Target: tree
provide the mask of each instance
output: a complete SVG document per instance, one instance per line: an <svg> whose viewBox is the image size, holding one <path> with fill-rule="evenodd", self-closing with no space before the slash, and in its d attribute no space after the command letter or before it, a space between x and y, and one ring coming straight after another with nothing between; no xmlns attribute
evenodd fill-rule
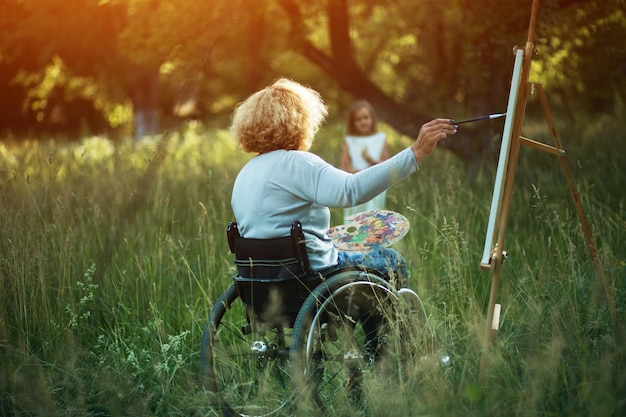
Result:
<svg viewBox="0 0 626 417"><path fill-rule="evenodd" d="M62 0L50 0L39 2L4 0L1 6L3 12L0 18L0 70L7 76L2 78L0 89L12 91L11 97L1 97L9 105L2 106L13 110L8 114L0 115L1 126L16 128L22 120L24 127L40 126L48 130L55 127L63 130L78 129L82 123L94 126L106 122L102 116L124 98L114 74L119 74L115 36L124 17L119 8L112 5L101 5L91 0L76 0L70 4Z"/></svg>
<svg viewBox="0 0 626 417"><path fill-rule="evenodd" d="M422 123L436 116L459 118L505 110L513 62L512 46L526 42L531 0L483 0L418 0L402 2L391 0L327 0L307 3L294 0L207 0L199 3L161 0L88 0L31 2L23 0L0 0L0 75L1 102L13 109L26 102L26 114L12 114L13 120L0 117L3 126L15 125L18 118L30 124L52 119L52 103L82 102L72 119L89 108L104 115L109 124L121 123L119 114L134 108L138 120L144 115L209 118L213 115L228 114L241 98L280 76L292 77L319 89L329 102L344 106L355 97L371 100L383 120L402 133L415 137ZM610 42L625 35L624 0L545 0L541 2L537 39L538 47L549 53L539 55L534 68L546 87L558 87L564 102L573 107L589 98L607 108L623 98L624 42ZM464 127L464 135L441 145L467 160L477 160L492 148L501 126L494 122ZM575 66L555 59L566 54ZM606 69L599 78L595 69L599 62Z"/></svg>
<svg viewBox="0 0 626 417"><path fill-rule="evenodd" d="M504 111L508 94L513 61L512 46L525 44L532 2L519 0L505 2L494 0L478 2L467 0L429 0L399 4L393 1L365 1L333 0L313 5L292 0L277 0L291 23L294 48L336 82L345 93L370 100L384 120L401 132L414 137L423 121L440 114L485 114ZM441 145L466 160L476 160L489 148L494 134L485 123L486 129L477 131L462 140L449 141ZM539 17L545 22L555 22L564 8L590 7L599 12L599 2L587 0L545 1ZM580 19L569 18L566 22L570 24L582 20L587 24L584 31L589 32L591 28L607 27L587 13ZM614 12L613 26L622 25L616 32L624 34L623 6ZM623 42L617 42L610 59L624 61ZM310 21L327 23L327 36L322 36L310 25ZM611 78L621 83L624 78L616 74ZM614 5L623 4L623 0L608 0ZM622 65L618 64L614 73L621 73ZM600 97L606 97L608 92L603 90ZM606 19L606 6L601 16ZM546 29L545 24L538 29Z"/></svg>
<svg viewBox="0 0 626 417"><path fill-rule="evenodd" d="M413 5L398 5L394 2L376 2L350 7L348 0L335 0L326 2L329 45L326 51L312 41L305 25L305 4L292 0L278 0L292 23L292 36L302 54L338 83L345 92L368 100L373 104L381 118L399 131L412 137L416 136L422 123L434 117L432 110L450 110L451 106L439 104L447 95L447 102L457 100L462 107L494 109L493 98L496 94L501 102L505 102L501 97L512 63L503 64L503 54L494 48L494 39L500 46L512 34L504 32L501 36L482 36L485 32L497 30L490 24L472 25L474 19L490 6L490 17L505 15L514 22L524 17L524 13L513 14L498 1L481 2L481 9L472 2L460 0L442 6L442 2L426 1ZM407 48L398 52L398 64L388 74L395 79L404 76L402 91L395 91L395 97L372 80L372 70L366 71L359 61L357 39L352 33L362 33L366 24L380 15L393 15L393 20L383 21L378 33L392 34L389 42L377 45L379 50L370 52L381 56L388 52L387 48L404 47L392 44L393 40L409 37L412 41ZM468 160L477 158L487 146L488 138L478 136L473 140L458 140L442 143L443 147ZM414 28L416 21L401 16L420 16L425 25ZM463 20L469 20L465 27L479 27L474 32L459 29ZM486 65L484 69L471 65L471 61ZM486 105L467 104L470 99ZM415 91L423 92L418 96Z"/></svg>

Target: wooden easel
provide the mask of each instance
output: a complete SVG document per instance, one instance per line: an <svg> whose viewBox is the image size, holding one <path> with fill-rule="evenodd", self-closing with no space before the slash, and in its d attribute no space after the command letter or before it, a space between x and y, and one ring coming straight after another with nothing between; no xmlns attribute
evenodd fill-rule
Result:
<svg viewBox="0 0 626 417"><path fill-rule="evenodd" d="M502 265L507 255L504 249L504 245L519 154L520 143L554 155L558 157L577 211L578 216L600 280L604 290L606 301L615 325L619 325L617 312L608 281L604 274L592 233L583 208L570 166L565 156L565 151L555 129L554 123L544 90L540 84L529 82L530 69L532 60L536 54L534 42L534 36L539 5L539 0L533 0L527 41L525 49L514 47L516 57L498 166L483 256L480 264L481 268L493 272L481 363L481 374L487 364L487 354L499 326L500 305L496 303ZM535 92L538 96L555 146L535 141L521 136L527 97Z"/></svg>

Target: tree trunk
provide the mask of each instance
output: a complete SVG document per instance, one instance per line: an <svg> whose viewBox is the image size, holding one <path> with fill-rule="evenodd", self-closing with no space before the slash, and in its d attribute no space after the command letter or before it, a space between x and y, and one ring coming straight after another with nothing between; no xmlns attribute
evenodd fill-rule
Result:
<svg viewBox="0 0 626 417"><path fill-rule="evenodd" d="M159 105L159 70L156 66L155 68L146 68L138 70L138 77L137 81L133 86L132 97L134 116L134 136L137 141L148 135L153 135L159 133L158 103Z"/></svg>
<svg viewBox="0 0 626 417"><path fill-rule="evenodd" d="M300 44L300 48L304 56L319 67L340 85L342 89L355 97L368 100L374 107L379 118L390 125L399 132L411 137L416 137L422 125L436 116L414 111L397 102L377 86L360 67L354 54L354 50L349 33L350 27L347 0L333 0L328 2L327 9L328 14L331 49L331 56L316 47L307 39L302 25L303 19L298 3L292 0L278 0L290 18L294 39ZM440 147L450 150L464 160L470 160L480 157L485 146L480 141L464 140L445 140L440 143Z"/></svg>

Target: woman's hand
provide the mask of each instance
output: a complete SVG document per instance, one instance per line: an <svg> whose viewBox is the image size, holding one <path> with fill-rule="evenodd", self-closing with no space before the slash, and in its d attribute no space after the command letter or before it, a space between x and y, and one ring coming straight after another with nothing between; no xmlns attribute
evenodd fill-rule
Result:
<svg viewBox="0 0 626 417"><path fill-rule="evenodd" d="M417 138L411 147L415 156L416 162L419 162L433 152L439 141L444 139L449 135L456 134L458 127L449 119L438 118L424 124L421 128Z"/></svg>

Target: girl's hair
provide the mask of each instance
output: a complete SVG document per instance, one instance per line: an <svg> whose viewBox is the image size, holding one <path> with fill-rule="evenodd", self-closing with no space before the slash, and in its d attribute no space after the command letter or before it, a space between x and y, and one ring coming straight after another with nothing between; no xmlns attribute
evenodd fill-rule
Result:
<svg viewBox="0 0 626 417"><path fill-rule="evenodd" d="M361 136L362 134L355 129L354 122L356 112L362 108L364 108L368 110L372 118L373 123L370 131L365 134L370 135L376 133L377 129L377 119L375 111L372 105L366 100L358 100L353 102L349 109L348 115L347 126L347 134L354 136Z"/></svg>
<svg viewBox="0 0 626 417"><path fill-rule="evenodd" d="M271 85L253 94L235 108L230 129L238 144L245 151L261 154L280 149L289 150L309 150L313 142L315 135L328 113L327 108L318 92L292 80L280 78Z"/></svg>

